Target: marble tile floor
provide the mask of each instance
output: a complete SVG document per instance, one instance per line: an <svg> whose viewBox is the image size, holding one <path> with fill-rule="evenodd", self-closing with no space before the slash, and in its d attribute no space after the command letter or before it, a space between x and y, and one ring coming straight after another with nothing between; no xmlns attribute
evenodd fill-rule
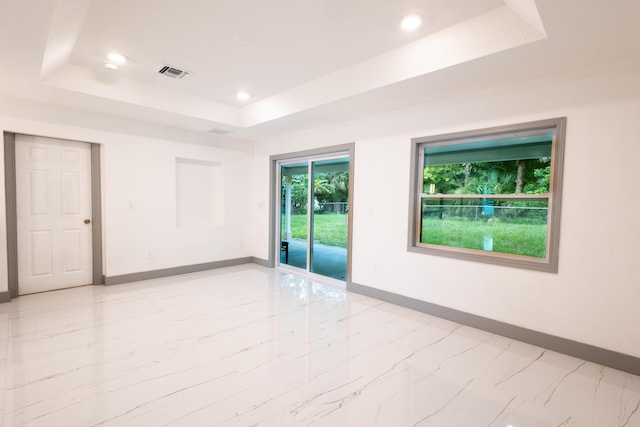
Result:
<svg viewBox="0 0 640 427"><path fill-rule="evenodd" d="M0 306L0 373L2 421L4 426L460 426L468 427L607 426L640 426L640 377L557 353L308 280L292 274L250 264L187 275L109 287L90 286L21 297Z"/></svg>

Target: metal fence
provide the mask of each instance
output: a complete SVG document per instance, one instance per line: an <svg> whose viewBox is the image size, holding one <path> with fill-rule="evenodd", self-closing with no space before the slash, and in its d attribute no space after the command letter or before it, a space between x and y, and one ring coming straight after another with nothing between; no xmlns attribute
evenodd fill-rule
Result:
<svg viewBox="0 0 640 427"><path fill-rule="evenodd" d="M472 205L448 204L439 205L423 204L423 217L429 218L450 219L470 221L477 221L498 220L506 222L540 224L547 223L548 211L548 206L521 206L497 205L486 202L482 204Z"/></svg>
<svg viewBox="0 0 640 427"><path fill-rule="evenodd" d="M344 214L348 213L348 202L326 202L320 203L318 202L314 208L314 212L317 214Z"/></svg>
<svg viewBox="0 0 640 427"><path fill-rule="evenodd" d="M316 201L314 205L314 213L319 214L346 214L349 210L348 206L348 202L318 202ZM291 215L303 215L307 214L307 204L296 203L292 203L291 208ZM282 212L285 212L286 208L285 204L283 202L282 207Z"/></svg>

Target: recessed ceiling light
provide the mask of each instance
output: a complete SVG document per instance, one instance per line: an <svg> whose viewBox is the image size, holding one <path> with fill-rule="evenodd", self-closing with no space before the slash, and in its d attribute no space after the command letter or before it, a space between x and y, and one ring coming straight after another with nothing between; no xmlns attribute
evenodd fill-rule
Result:
<svg viewBox="0 0 640 427"><path fill-rule="evenodd" d="M127 58L121 54L114 52L112 52L107 55L108 59L116 63L121 64L127 62Z"/></svg>
<svg viewBox="0 0 640 427"><path fill-rule="evenodd" d="M118 66L112 63L106 63L104 64L105 68L106 68L110 70L117 70L118 68Z"/></svg>
<svg viewBox="0 0 640 427"><path fill-rule="evenodd" d="M246 101L246 100L250 99L250 95L247 92L241 91L236 94L237 98L242 101Z"/></svg>
<svg viewBox="0 0 640 427"><path fill-rule="evenodd" d="M418 13L413 13L403 17L400 24L401 28L405 31L411 31L415 30L420 27L423 21L423 16Z"/></svg>

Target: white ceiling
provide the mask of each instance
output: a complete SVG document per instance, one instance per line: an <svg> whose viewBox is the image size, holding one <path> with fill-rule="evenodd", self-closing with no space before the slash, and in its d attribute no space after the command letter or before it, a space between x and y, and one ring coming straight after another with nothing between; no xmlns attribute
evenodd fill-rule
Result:
<svg viewBox="0 0 640 427"><path fill-rule="evenodd" d="M214 129L229 131L232 137L254 138L445 98L588 65L640 55L639 1L633 0L365 0L182 0L0 0L0 51L4 55L0 73L0 94L162 123L204 132ZM403 33L397 26L404 13L418 11L425 16L425 25L415 33ZM106 54L116 50L130 59L117 71L105 70ZM164 63L192 73L179 81L156 72ZM234 94L241 89L253 94L248 102L237 101Z"/></svg>

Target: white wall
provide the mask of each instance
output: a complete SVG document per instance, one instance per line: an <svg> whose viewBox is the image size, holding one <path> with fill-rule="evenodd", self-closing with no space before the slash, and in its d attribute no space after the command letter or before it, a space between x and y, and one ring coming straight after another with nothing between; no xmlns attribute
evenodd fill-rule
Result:
<svg viewBox="0 0 640 427"><path fill-rule="evenodd" d="M635 195L638 191L638 163L640 159L640 86L637 78L638 70L622 64L613 64L549 77L512 86L492 89L441 102L437 105L419 106L396 112L256 142L254 255L261 258L268 257L268 166L269 155L356 141L352 214L354 218L352 280L357 283L636 356L640 356L640 309L640 252L637 247L640 236L640 201ZM516 269L407 252L409 190L410 138L551 118L568 117L559 261L559 272L555 274Z"/></svg>
<svg viewBox="0 0 640 427"><path fill-rule="evenodd" d="M152 139L121 137L118 143L105 143L104 148L104 180L107 271L110 276L143 271L251 256L250 228L249 197L251 178L251 153L223 150L195 144L180 144ZM208 225L177 227L176 212L176 157L220 163L224 196L223 200L224 210L218 225L213 221Z"/></svg>
<svg viewBox="0 0 640 427"><path fill-rule="evenodd" d="M98 143L102 145L102 178L105 275L110 276L251 256L250 217L251 201L248 196L252 179L253 144L245 141L227 141L215 135L189 132L167 127L59 107L0 97L0 129L13 132ZM192 159L214 163L221 169L223 202L222 221L178 228L176 224L176 158ZM4 171L0 176L0 292L7 290L6 267L6 234L4 200Z"/></svg>
<svg viewBox="0 0 640 427"><path fill-rule="evenodd" d="M637 65L618 64L581 70L511 86L490 89L449 100L257 142L246 143L74 110L0 97L0 129L21 133L103 143L103 200L105 235L105 271L108 276L249 256L268 258L269 206L269 155L355 142L353 280L354 282L640 357L640 309L640 275L638 242L640 235L637 165L640 154L637 120L640 115L640 83ZM559 267L558 274L534 272L407 252L409 161L410 138L561 116L568 117ZM175 218L175 157L222 163L224 170L224 225L177 230ZM6 291L6 238L4 202L4 185L0 185L0 291Z"/></svg>

